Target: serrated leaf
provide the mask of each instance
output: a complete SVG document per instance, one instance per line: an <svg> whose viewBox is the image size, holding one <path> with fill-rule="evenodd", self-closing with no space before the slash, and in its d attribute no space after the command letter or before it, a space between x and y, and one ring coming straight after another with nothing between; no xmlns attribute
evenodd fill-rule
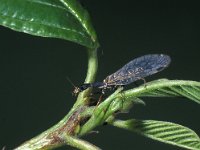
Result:
<svg viewBox="0 0 200 150"><path fill-rule="evenodd" d="M123 121L119 120L111 123L112 125L138 133L146 137L165 143L181 147L193 150L199 150L200 148L200 139L198 135L195 132L188 128L174 123L161 121L149 120L142 120L144 121L136 120L131 120Z"/></svg>
<svg viewBox="0 0 200 150"><path fill-rule="evenodd" d="M48 37L59 38L75 42L90 48L95 48L98 44L95 32L93 28L87 11L83 9L79 3L75 0L65 0L65 3L58 0L0 0L0 24L13 30L22 32L37 36Z"/></svg>
<svg viewBox="0 0 200 150"><path fill-rule="evenodd" d="M140 87L125 91L124 93L125 97L129 98L132 97L145 97L143 96L150 97L164 97L179 96L188 98L200 104L200 82L193 81L175 80L159 79L161 80L157 80L144 84L146 85L141 85Z"/></svg>

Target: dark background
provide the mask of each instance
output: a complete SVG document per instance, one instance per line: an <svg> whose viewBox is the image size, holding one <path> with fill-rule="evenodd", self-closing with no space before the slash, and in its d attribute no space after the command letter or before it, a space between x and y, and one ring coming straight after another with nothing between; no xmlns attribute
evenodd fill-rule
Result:
<svg viewBox="0 0 200 150"><path fill-rule="evenodd" d="M0 139L0 148L6 145L7 149L12 149L23 142L35 136L55 124L65 116L72 106L75 99L71 94L73 88L66 79L67 75L77 85L83 83L85 77L87 64L87 55L84 47L64 40L43 38L31 36L23 33L15 32L0 26L0 67L1 71L0 76ZM120 1L108 0L81 0L82 4L90 12L101 46L99 49L99 68L97 78L98 81L102 81L107 75L114 72L126 63L134 58L145 54L154 53L164 53L170 55L172 59L171 66L162 72L150 77L145 80L149 81L161 78L192 80L200 81L200 70L199 68L200 60L199 56L200 52L200 29L199 13L195 6L198 4L179 3L175 1L169 1L165 3L157 3L156 1L142 2L138 3L128 0ZM197 132L200 136L200 106L194 102L184 98L145 98L146 106L136 106L126 118L148 119L161 120L174 122L188 127ZM119 129L109 126L98 127L100 133L87 135L85 138L105 150L111 149L120 150L141 149L139 150L152 149L175 150L178 148L151 140L129 132L125 130Z"/></svg>

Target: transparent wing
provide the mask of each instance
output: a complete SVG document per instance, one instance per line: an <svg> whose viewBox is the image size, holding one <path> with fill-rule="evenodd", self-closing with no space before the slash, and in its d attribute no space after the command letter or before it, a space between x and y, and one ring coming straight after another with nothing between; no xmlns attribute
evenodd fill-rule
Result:
<svg viewBox="0 0 200 150"><path fill-rule="evenodd" d="M160 54L148 54L150 55L145 55L132 60L116 72L108 76L104 81L104 82L109 84L110 85L126 85L131 83L142 78L146 77L161 71L164 69L170 64L171 60L169 56L168 55Z"/></svg>

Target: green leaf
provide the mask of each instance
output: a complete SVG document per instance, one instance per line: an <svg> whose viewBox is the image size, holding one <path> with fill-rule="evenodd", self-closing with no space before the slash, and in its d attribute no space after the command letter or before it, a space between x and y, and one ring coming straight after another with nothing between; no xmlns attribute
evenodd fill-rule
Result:
<svg viewBox="0 0 200 150"><path fill-rule="evenodd" d="M196 133L190 129L181 125L179 125L174 123L161 121L149 120L139 121L141 120L130 120L124 121L118 120L111 123L112 125L138 133L146 137L165 143L181 147L193 150L199 150L200 148L200 139Z"/></svg>
<svg viewBox="0 0 200 150"><path fill-rule="evenodd" d="M97 37L91 23L90 18L87 11L83 9L79 3L75 0L33 0L0 0L0 24L11 29L22 32L37 36L58 38L67 40L75 42L90 48L96 48L98 45Z"/></svg>
<svg viewBox="0 0 200 150"><path fill-rule="evenodd" d="M150 97L163 97L176 96L180 96L188 98L200 104L200 82L193 81L175 80L159 79L161 80L156 80L145 84L140 86L140 87L129 90L128 90L123 93L125 97L129 98L132 97L141 97L145 96Z"/></svg>

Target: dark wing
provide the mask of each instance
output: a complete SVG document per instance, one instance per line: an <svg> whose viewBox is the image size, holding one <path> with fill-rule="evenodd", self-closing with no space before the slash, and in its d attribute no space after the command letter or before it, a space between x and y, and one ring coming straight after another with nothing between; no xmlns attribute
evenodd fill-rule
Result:
<svg viewBox="0 0 200 150"><path fill-rule="evenodd" d="M164 69L170 64L171 60L169 56L168 55L160 54L148 54L150 55L145 55L141 57L134 59L128 63L116 72L108 76L104 81L104 82L109 84L110 85L126 85L131 83L142 78L149 76L163 70Z"/></svg>

